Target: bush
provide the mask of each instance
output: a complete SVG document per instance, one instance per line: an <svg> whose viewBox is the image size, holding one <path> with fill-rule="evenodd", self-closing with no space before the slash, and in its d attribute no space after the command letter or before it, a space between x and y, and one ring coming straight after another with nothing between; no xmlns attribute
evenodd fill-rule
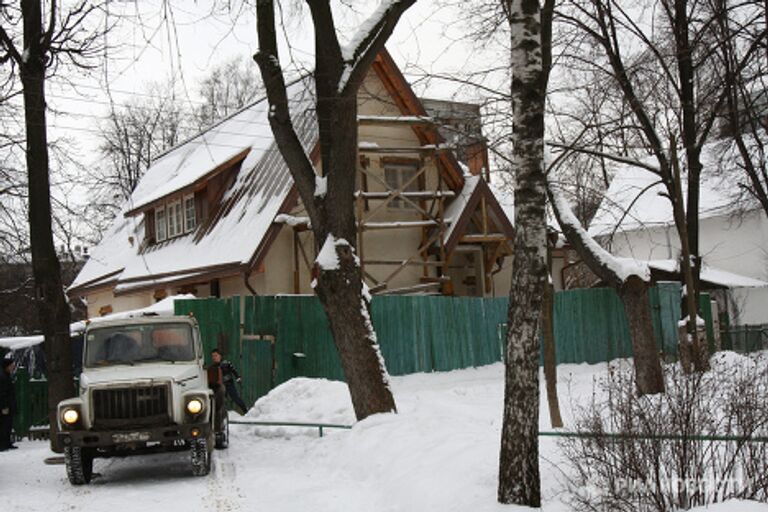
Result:
<svg viewBox="0 0 768 512"><path fill-rule="evenodd" d="M572 506L578 510L611 511L664 511L689 508L736 498L763 501L768 500L768 444L746 439L768 436L768 362L764 356L743 357L729 352L712 357L713 370L703 374L684 375L678 365L666 365L664 369L667 391L665 395L636 396L631 366L613 364L606 379L597 382L591 401L576 410L575 428L578 432L590 435L563 439L560 444L570 467L567 475ZM733 436L734 440L710 439Z"/></svg>

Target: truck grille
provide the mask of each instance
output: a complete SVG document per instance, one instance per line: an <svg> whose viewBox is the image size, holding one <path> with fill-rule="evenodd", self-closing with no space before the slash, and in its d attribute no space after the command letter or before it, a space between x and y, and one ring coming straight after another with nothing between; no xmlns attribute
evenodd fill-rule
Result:
<svg viewBox="0 0 768 512"><path fill-rule="evenodd" d="M155 424L164 424L170 421L168 410L168 398L169 390L167 385L124 388L97 389L93 391L92 396L94 427L120 427L139 426Z"/></svg>

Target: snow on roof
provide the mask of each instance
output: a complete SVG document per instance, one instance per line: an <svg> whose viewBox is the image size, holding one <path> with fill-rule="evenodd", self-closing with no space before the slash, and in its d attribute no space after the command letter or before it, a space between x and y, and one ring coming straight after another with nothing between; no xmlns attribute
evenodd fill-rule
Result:
<svg viewBox="0 0 768 512"><path fill-rule="evenodd" d="M744 287L763 287L768 286L768 282L763 281L727 271L704 264L701 270L701 280L713 284L729 288ZM675 273L679 272L679 265L677 260L672 259L648 260L648 266L652 269L659 270L664 272Z"/></svg>
<svg viewBox="0 0 768 512"><path fill-rule="evenodd" d="M515 217L514 212L514 194L512 190L498 187L494 184L488 183L490 189L504 212L508 218L509 222L514 226L514 221Z"/></svg>
<svg viewBox="0 0 768 512"><path fill-rule="evenodd" d="M41 343L45 340L42 335L37 335L35 336L11 337L6 337L0 338L0 347L11 350L18 350L36 345Z"/></svg>
<svg viewBox="0 0 768 512"><path fill-rule="evenodd" d="M444 242L448 241L457 224L457 222L466 207L480 180L480 176L469 176L465 178L464 186L461 191L453 200L444 211L444 220L448 225L443 237Z"/></svg>
<svg viewBox="0 0 768 512"><path fill-rule="evenodd" d="M658 176L643 168L629 165L620 165L590 225L589 232L591 236L609 235L614 231L627 231L673 224L673 215L670 201L661 194L666 192ZM725 164L721 159L722 146L716 142L703 147L701 159L706 173L702 179L700 190L700 219L733 213L734 206L729 187L723 187L717 178Z"/></svg>
<svg viewBox="0 0 768 512"><path fill-rule="evenodd" d="M70 334L77 334L83 332L88 324L97 324L104 321L132 318L148 315L171 316L174 314L174 302L177 300L195 299L195 296L190 294L181 294L167 297L158 302L147 307L134 310L125 311L94 318L87 321L80 321L70 324ZM43 343L44 339L44 335L32 335L34 336L14 337L10 337L0 338L0 347L6 348L12 350L17 350Z"/></svg>
<svg viewBox="0 0 768 512"><path fill-rule="evenodd" d="M269 111L266 100L262 99L167 153L150 166L131 197L100 244L92 250L91 257L73 283L72 288L84 285L113 273L119 281L171 273L187 273L211 266L246 264L252 258L293 186L292 177L273 140L268 120ZM136 217L124 218L124 213L193 183L244 150L250 149L233 184L224 194L219 208L210 222L206 221L192 233L144 248L140 247L144 239L143 221ZM313 90L311 78L307 77L290 85L288 89L291 113L297 131L308 153L317 138L316 121L311 107Z"/></svg>

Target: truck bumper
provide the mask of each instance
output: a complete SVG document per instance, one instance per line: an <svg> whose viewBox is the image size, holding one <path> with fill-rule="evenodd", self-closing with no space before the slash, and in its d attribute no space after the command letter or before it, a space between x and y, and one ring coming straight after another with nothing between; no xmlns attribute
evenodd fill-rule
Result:
<svg viewBox="0 0 768 512"><path fill-rule="evenodd" d="M123 447L127 448L144 447L149 443L172 444L179 441L188 441L208 437L211 431L211 425L207 423L172 425L134 428L136 429L102 431L82 430L62 431L58 433L59 440L65 446L72 446L94 448L108 448Z"/></svg>

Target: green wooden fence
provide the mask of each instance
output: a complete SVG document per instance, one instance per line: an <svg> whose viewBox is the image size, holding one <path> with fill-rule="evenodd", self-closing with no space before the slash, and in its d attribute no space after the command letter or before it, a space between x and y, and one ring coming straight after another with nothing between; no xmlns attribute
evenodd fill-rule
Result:
<svg viewBox="0 0 768 512"><path fill-rule="evenodd" d="M13 419L13 428L16 435L23 436L27 435L31 427L39 425L48 425L47 403L48 397L47 381L44 379L31 379L25 368L20 368L16 371L15 378L15 390L18 409Z"/></svg>
<svg viewBox="0 0 768 512"><path fill-rule="evenodd" d="M206 355L206 362L210 363L210 350L216 346L237 366L243 377L242 395L246 403L252 403L278 385L296 376L315 377L343 380L343 375L324 312L315 296L249 296L224 299L200 299L176 301L175 312L182 315L193 314L199 322ZM508 303L507 299L463 298L432 296L378 296L372 302L372 319L389 372L394 375L450 370L490 364L502 359ZM620 357L631 357L632 353L627 323L621 301L611 289L580 289L556 293L554 306L555 338L558 363L597 363ZM680 317L680 285L676 283L660 283L649 291L655 333L659 349L669 356L675 356L677 348L677 323ZM46 381L32 381L21 368L17 374L17 393L20 409L15 419L15 432L26 433L30 426L46 423ZM708 338L712 344L712 321L708 295L702 294L702 311L707 324Z"/></svg>
<svg viewBox="0 0 768 512"><path fill-rule="evenodd" d="M325 314L316 296L247 296L241 304L239 299L204 299L176 301L176 314L194 314L200 322L206 350L218 345L242 372L243 378L242 394L246 403L252 403L277 385L298 376L343 380L343 375ZM508 299L462 298L433 296L378 296L372 301L372 319L389 372L395 376L419 372L444 371L488 364L502 360ZM557 363L596 363L632 355L628 326L621 301L612 289L581 289L556 293L554 310ZM655 332L660 351L674 358L677 348L677 323L680 317L680 285L676 283L661 283L649 291ZM711 315L704 314L711 332ZM708 295L702 294L702 304L709 301Z"/></svg>

